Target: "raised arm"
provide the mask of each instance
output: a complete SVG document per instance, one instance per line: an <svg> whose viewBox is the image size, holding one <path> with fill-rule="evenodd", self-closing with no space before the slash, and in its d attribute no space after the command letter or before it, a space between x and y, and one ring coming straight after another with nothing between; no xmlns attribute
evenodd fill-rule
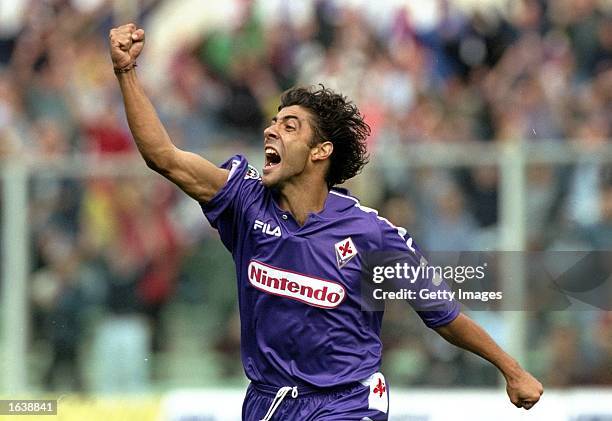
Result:
<svg viewBox="0 0 612 421"><path fill-rule="evenodd" d="M503 374L507 383L506 390L511 401L515 406L529 409L538 402L543 392L542 384L521 367L518 363L498 346L486 331L464 314L460 314L455 320L448 324L435 329L442 337L452 344L472 352L484 358L496 366Z"/></svg>
<svg viewBox="0 0 612 421"><path fill-rule="evenodd" d="M172 142L138 80L135 69L136 60L144 46L145 34L143 29L137 29L136 25L130 23L111 30L109 35L111 57L123 98L128 123L138 149L148 166L174 183L190 196L200 202L208 202L225 183L228 177L228 171L217 167L199 155L178 149Z"/></svg>

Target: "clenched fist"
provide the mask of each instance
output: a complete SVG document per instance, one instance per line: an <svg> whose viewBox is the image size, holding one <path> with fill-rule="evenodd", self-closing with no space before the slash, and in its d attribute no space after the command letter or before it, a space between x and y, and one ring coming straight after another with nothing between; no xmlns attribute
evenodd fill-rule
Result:
<svg viewBox="0 0 612 421"><path fill-rule="evenodd" d="M522 370L519 375L514 378L507 380L507 393L512 403L519 408L529 409L537 403L543 393L543 388L542 384L526 371Z"/></svg>
<svg viewBox="0 0 612 421"><path fill-rule="evenodd" d="M130 23L113 29L109 32L111 60L116 71L127 70L134 67L136 59L141 52L144 46L145 34L143 29L137 29L136 24Z"/></svg>

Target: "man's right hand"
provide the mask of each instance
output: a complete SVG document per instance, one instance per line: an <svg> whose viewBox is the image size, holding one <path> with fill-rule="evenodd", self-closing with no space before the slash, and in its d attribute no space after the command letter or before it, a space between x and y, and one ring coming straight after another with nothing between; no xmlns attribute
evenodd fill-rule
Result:
<svg viewBox="0 0 612 421"><path fill-rule="evenodd" d="M111 59L116 70L131 68L140 54L144 46L145 34L143 29L137 29L136 24L130 23L111 29L109 34Z"/></svg>
<svg viewBox="0 0 612 421"><path fill-rule="evenodd" d="M112 29L109 34L111 56L116 75L125 74L133 77L118 77L118 81L123 97L128 124L139 151L150 168L156 171L174 183L190 196L203 204L210 201L225 184L228 179L229 171L218 167L199 155L178 149L172 142L158 116L153 106L133 72L124 73L133 68L136 60L144 47L145 34L143 29L139 29L131 23Z"/></svg>

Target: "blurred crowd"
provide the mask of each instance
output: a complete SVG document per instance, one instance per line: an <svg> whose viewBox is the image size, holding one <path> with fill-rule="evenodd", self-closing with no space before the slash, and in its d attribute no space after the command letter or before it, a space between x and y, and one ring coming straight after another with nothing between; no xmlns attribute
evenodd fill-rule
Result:
<svg viewBox="0 0 612 421"><path fill-rule="evenodd" d="M416 143L511 142L520 140L575 145L579 150L596 151L612 139L612 9L609 2L593 0L526 0L506 2L504 7L459 8L452 0L429 2L427 15L419 14L418 2L356 2L318 0L293 2L234 0L235 19L223 27L199 30L199 35L174 46L171 57L155 61L145 57L137 71L151 81L145 86L175 144L189 150L259 150L264 124L275 114L280 93L291 86L323 83L355 100L373 130L368 144L374 163L353 186L363 202L410 232L424 250L491 250L498 244L498 168L485 166L447 170L439 168L397 170L403 147ZM29 220L32 253L30 289L36 378L43 388L107 391L138 391L179 378L188 383L217 382L241 381L233 264L194 203L158 176L120 175L115 177L59 175L52 172L34 172L31 178ZM0 28L0 158L53 160L90 154L102 160L136 155L106 46L108 31L115 24L108 1L24 0L26 7L15 25ZM527 170L528 250L612 249L612 167L592 154L572 165L537 165ZM609 312L529 313L529 366L549 387L612 383L612 320ZM389 311L384 331L385 365L394 385L493 385L498 380L494 370L480 360L458 351L423 330L416 318L403 310ZM507 339L499 313L474 314L503 344ZM166 1L143 1L136 21L147 25ZM195 369L204 360L209 366Z"/></svg>

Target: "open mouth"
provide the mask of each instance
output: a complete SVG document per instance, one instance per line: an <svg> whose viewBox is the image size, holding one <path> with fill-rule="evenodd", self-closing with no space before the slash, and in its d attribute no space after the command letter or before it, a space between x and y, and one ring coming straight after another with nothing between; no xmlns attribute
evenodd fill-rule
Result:
<svg viewBox="0 0 612 421"><path fill-rule="evenodd" d="M273 148L268 146L265 149L265 159L264 172L266 169L270 169L278 165L281 161L281 157L277 151Z"/></svg>

